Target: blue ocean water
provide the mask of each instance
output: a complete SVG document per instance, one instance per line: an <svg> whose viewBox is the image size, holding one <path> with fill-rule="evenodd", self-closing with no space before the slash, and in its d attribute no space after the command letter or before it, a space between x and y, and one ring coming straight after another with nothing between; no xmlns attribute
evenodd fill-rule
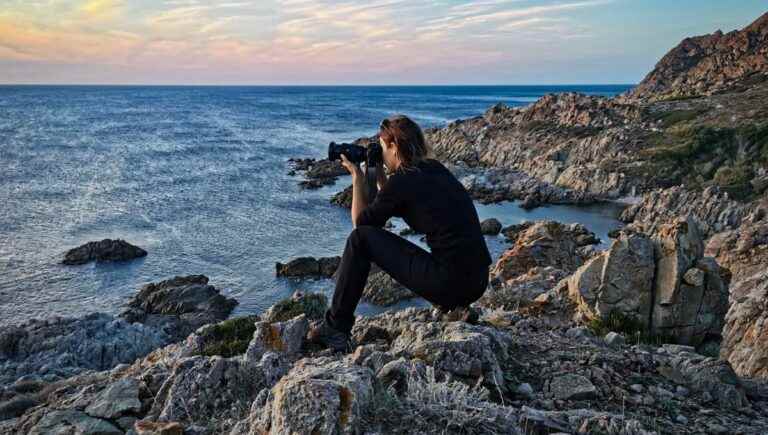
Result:
<svg viewBox="0 0 768 435"><path fill-rule="evenodd" d="M629 86L362 87L176 87L0 86L0 324L16 323L34 317L83 314L94 311L115 312L143 284L179 275L206 274L214 285L241 301L236 313L258 312L300 288L332 293L333 284L330 280L302 281L274 278L274 263L305 255L321 256L340 255L351 224L349 211L330 205L327 198L347 185L348 179L313 192L298 188L299 177L288 176L286 160L291 157L322 157L329 141L346 141L375 133L380 119L393 113L407 113L424 127L439 126L456 119L479 115L493 104L525 105L546 93L568 91L610 95L625 91ZM481 218L496 216L506 225L529 219L553 218L566 222L581 222L604 238L607 231L619 225L610 206L581 208L554 206L525 212L512 202L478 207ZM126 263L61 266L62 253L87 241L121 237L148 250L148 257ZM495 256L505 249L500 237L488 239ZM363 304L361 313L377 310Z"/></svg>

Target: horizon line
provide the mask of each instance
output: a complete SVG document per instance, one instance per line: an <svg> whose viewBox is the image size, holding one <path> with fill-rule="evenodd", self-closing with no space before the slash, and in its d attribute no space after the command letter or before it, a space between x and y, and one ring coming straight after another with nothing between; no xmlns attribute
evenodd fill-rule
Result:
<svg viewBox="0 0 768 435"><path fill-rule="evenodd" d="M557 83L535 84L204 84L168 84L136 83L0 83L0 87L21 86L48 86L77 87L95 86L110 87L129 87L133 86L148 87L514 87L512 86L525 87L558 86L637 86L639 83L605 83L595 82L593 83Z"/></svg>

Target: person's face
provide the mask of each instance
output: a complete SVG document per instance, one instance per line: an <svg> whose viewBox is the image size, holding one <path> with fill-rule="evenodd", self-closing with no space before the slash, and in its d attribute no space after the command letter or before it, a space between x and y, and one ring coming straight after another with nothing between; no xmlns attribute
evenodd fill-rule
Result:
<svg viewBox="0 0 768 435"><path fill-rule="evenodd" d="M382 149L384 163L388 170L391 171L395 170L399 165L399 159L396 153L396 148L393 143L392 145L388 144L380 137L379 139Z"/></svg>

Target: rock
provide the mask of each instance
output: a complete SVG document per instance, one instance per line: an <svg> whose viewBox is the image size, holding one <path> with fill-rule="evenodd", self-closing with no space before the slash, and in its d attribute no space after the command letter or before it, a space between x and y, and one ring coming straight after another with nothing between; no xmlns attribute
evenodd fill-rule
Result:
<svg viewBox="0 0 768 435"><path fill-rule="evenodd" d="M654 269L653 244L646 236L639 234L623 235L614 240L609 249L600 256L592 258L568 280L568 294L587 318L606 317L616 310L642 323L647 324L651 310Z"/></svg>
<svg viewBox="0 0 768 435"><path fill-rule="evenodd" d="M679 343L700 345L708 335L717 336L723 328L725 314L728 308L728 290L719 267L713 259L703 257L704 246L695 221L689 218L661 226L654 239L656 260L654 304L652 319L652 330L658 333L676 337ZM686 275L696 281L695 275L704 275L699 286L689 284L684 281Z"/></svg>
<svg viewBox="0 0 768 435"><path fill-rule="evenodd" d="M551 380L549 386L549 391L556 399L565 400L588 400L596 398L598 391L592 383L586 378L582 376L573 374L568 374L556 377Z"/></svg>
<svg viewBox="0 0 768 435"><path fill-rule="evenodd" d="M273 352L285 355L289 357L297 356L302 349L304 343L304 339L309 329L309 323L305 314L301 314L293 319L283 322L270 323L262 321L256 323L256 328L253 336L245 355L245 360L255 363L258 363L266 352Z"/></svg>
<svg viewBox="0 0 768 435"><path fill-rule="evenodd" d="M720 353L720 357L730 362L737 373L742 376L768 379L768 272L764 271L739 280L731 291L731 304L726 316ZM737 298L733 295L742 295Z"/></svg>
<svg viewBox="0 0 768 435"><path fill-rule="evenodd" d="M696 287L702 287L704 284L705 273L703 270L693 267L687 270L683 277L683 281L687 284Z"/></svg>
<svg viewBox="0 0 768 435"><path fill-rule="evenodd" d="M690 218L659 226L658 233L651 239L639 232L623 232L613 241L609 250L589 260L568 279L568 295L578 308L581 315L588 319L600 318L605 319L616 313L657 334L674 338L680 343L698 345L711 336L717 336L721 330L727 305L727 283L723 272L714 260L703 256L703 244L694 221ZM701 285L692 285L685 281L690 281Z"/></svg>
<svg viewBox="0 0 768 435"><path fill-rule="evenodd" d="M206 324L215 323L226 319L237 304L236 300L224 296L213 286L208 284L208 277L201 275L192 275L184 277L179 276L157 283L151 283L142 287L138 293L128 303L128 308L119 316L128 321L134 323L142 323L164 331L175 341L181 340L200 327Z"/></svg>
<svg viewBox="0 0 768 435"><path fill-rule="evenodd" d="M478 305L489 308L497 308L510 310L531 305L538 305L537 298L552 290L561 280L567 277L567 273L553 267L534 267L525 274L503 282L494 281L479 300Z"/></svg>
<svg viewBox="0 0 768 435"><path fill-rule="evenodd" d="M324 294L316 293L308 293L296 292L292 297L280 301L268 309L263 316L264 321L271 323L288 321L302 314L304 314L308 320L317 320L323 318L327 307L327 299Z"/></svg>
<svg viewBox="0 0 768 435"><path fill-rule="evenodd" d="M333 204L349 209L351 208L352 198L353 193L352 192L352 186L350 185L343 190L333 195L330 201Z"/></svg>
<svg viewBox="0 0 768 435"><path fill-rule="evenodd" d="M32 397L22 396L17 396L9 400L0 403L0 421L16 418L20 416L29 409L40 404L40 402Z"/></svg>
<svg viewBox="0 0 768 435"><path fill-rule="evenodd" d="M362 299L373 304L381 306L388 306L404 300L413 298L417 296L405 287L400 284L385 272L382 271L370 274L366 285L363 291Z"/></svg>
<svg viewBox="0 0 768 435"><path fill-rule="evenodd" d="M179 422L161 422L141 421L137 421L134 426L134 429L137 435L184 435L184 428Z"/></svg>
<svg viewBox="0 0 768 435"><path fill-rule="evenodd" d="M520 232L514 241L514 246L503 253L501 257L494 266L491 272L492 277L503 282L525 274L532 268L550 266L568 272L575 271L584 261L575 253L578 246L577 237L589 233L582 225L566 225L551 221L540 221L532 224Z"/></svg>
<svg viewBox="0 0 768 435"><path fill-rule="evenodd" d="M141 409L142 405L139 399L139 390L140 386L137 380L129 378L124 378L112 384L100 393L90 405L84 410L88 415L100 418L114 420L123 415L131 413L138 413Z"/></svg>
<svg viewBox="0 0 768 435"><path fill-rule="evenodd" d="M297 277L319 276L324 277L329 277L333 276L341 261L341 257L326 257L317 259L313 257L300 257L290 261L286 264L276 263L276 276Z"/></svg>
<svg viewBox="0 0 768 435"><path fill-rule="evenodd" d="M323 359L305 359L298 362L294 367L274 388L264 408L251 413L250 421L251 433L287 434L292 433L356 433L361 431L362 411L369 406L374 396L374 375L370 370L364 367L346 365L342 362Z"/></svg>
<svg viewBox="0 0 768 435"><path fill-rule="evenodd" d="M527 383L523 383L518 386L516 390L517 394L519 394L523 396L529 397L533 396L534 392L534 391L531 385Z"/></svg>
<svg viewBox="0 0 768 435"><path fill-rule="evenodd" d="M625 340L623 336L614 332L609 332L604 339L607 345L614 347L620 347L625 345Z"/></svg>
<svg viewBox="0 0 768 435"><path fill-rule="evenodd" d="M687 38L661 59L654 69L645 78L642 82L629 93L630 98L654 101L667 98L691 97L716 93L740 88L744 82L753 82L768 75L768 62L765 56L765 47L768 41L768 14L764 14L754 22L740 31L736 31L725 34L719 30L713 34Z"/></svg>
<svg viewBox="0 0 768 435"><path fill-rule="evenodd" d="M85 264L91 261L97 261L101 262L110 261L125 261L146 256L148 252L121 239L114 240L108 239L103 239L105 240L89 242L76 248L69 250L65 255L62 263L66 265L76 265Z"/></svg>
<svg viewBox="0 0 768 435"><path fill-rule="evenodd" d="M493 218L489 218L482 221L480 224L482 234L487 235L497 235L501 232L502 224L497 219Z"/></svg>
<svg viewBox="0 0 768 435"><path fill-rule="evenodd" d="M218 419L226 417L235 418L239 417L238 410L248 407L261 389L271 387L288 369L287 365L280 362L280 358L275 353L266 353L258 363L237 358L229 358L196 356L178 360L154 399L152 407L144 420L155 421L181 421L205 424L214 417Z"/></svg>
<svg viewBox="0 0 768 435"><path fill-rule="evenodd" d="M687 189L681 186L676 186L671 188L654 190L644 195L641 201L626 208L620 215L620 219L627 223L631 222L643 232L654 235L660 226L673 222L681 216L689 216L695 221L702 237L707 237L719 232L737 228L749 215L754 206L741 203L728 198L728 195L715 186L707 188L700 192Z"/></svg>
<svg viewBox="0 0 768 435"><path fill-rule="evenodd" d="M22 376L43 371L56 373L60 377L69 377L86 370L107 370L119 364L131 362L170 342L170 337L161 331L138 324L132 324L107 314L95 313L78 318L53 318L46 321L32 320L17 326L6 328L0 334L0 356L4 363L0 363L0 384L9 384Z"/></svg>
<svg viewBox="0 0 768 435"><path fill-rule="evenodd" d="M748 404L745 388L729 364L725 361L719 361L708 358L690 358L686 355L680 355L663 362L658 369L661 374L676 383L683 384L688 388L701 394L709 394L721 407L729 409L738 409Z"/></svg>
<svg viewBox="0 0 768 435"><path fill-rule="evenodd" d="M108 421L102 419L91 417L81 411L70 409L65 410L54 410L48 413L42 415L36 414L28 415L21 418L17 427L21 433L32 435L62 434L67 433L97 435L123 435L124 431L120 429Z"/></svg>

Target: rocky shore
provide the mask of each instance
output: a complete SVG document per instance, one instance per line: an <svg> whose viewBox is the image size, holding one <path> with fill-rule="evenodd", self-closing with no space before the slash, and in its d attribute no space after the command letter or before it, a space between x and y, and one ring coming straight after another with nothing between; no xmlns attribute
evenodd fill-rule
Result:
<svg viewBox="0 0 768 435"><path fill-rule="evenodd" d="M669 53L635 90L613 99L575 94L550 95L523 109L496 105L480 116L426 132L438 158L447 163L477 199L488 202L515 199L528 207L549 203L580 204L627 197L640 198L621 214L628 226L614 233L608 249L600 251L596 235L584 226L548 221L528 222L503 228L499 222L483 222L485 234L503 234L510 246L492 267L490 288L475 305L481 314L478 322L451 321L433 310L412 308L360 318L353 329L354 351L346 356L316 348L305 340L311 324L320 320L327 304L325 295L299 293L261 314L227 319L237 301L225 297L202 276L179 277L142 287L118 317L97 313L75 319L31 320L0 332L0 434L334 434L338 433L575 434L768 434L768 218L768 169L768 82L768 14L743 30L687 39ZM381 270L374 270L363 295L367 301L386 306L414 296ZM276 274L296 279L333 276L339 258L301 258L276 266ZM341 172L331 161L296 160L293 170L306 172L308 188L332 183ZM343 205L350 195L342 191L333 201Z"/></svg>

